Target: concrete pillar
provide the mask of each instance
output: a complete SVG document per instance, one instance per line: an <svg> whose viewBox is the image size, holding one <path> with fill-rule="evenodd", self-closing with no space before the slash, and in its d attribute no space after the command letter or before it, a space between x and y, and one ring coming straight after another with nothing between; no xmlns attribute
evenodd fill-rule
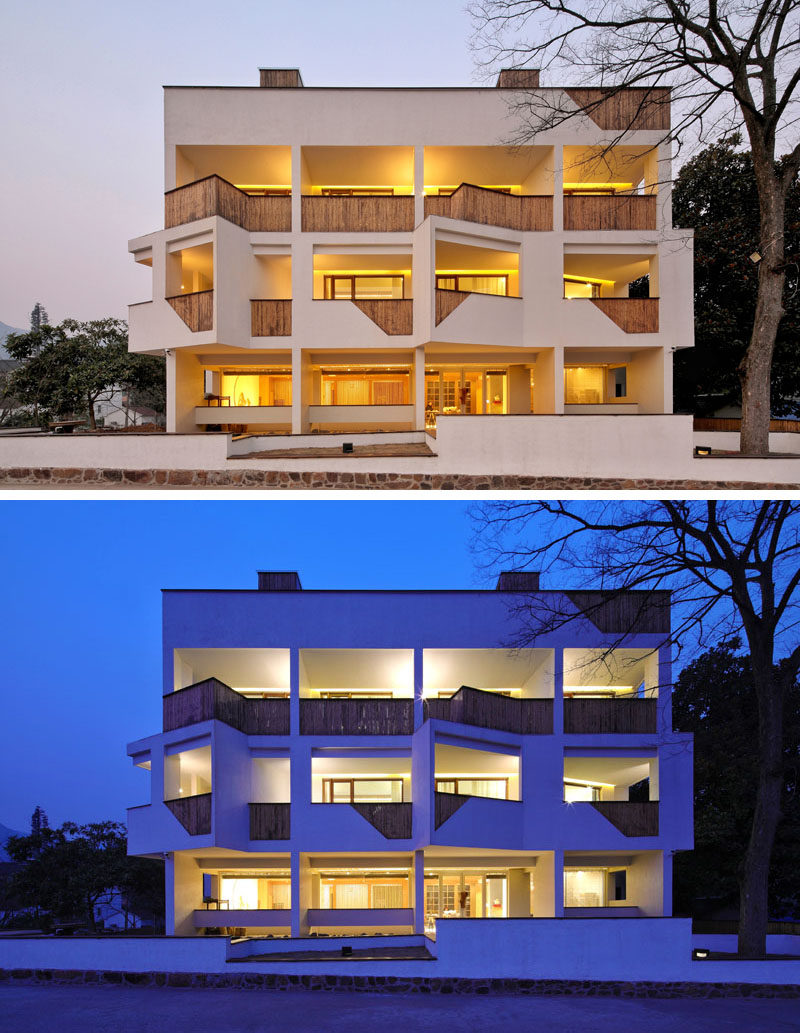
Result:
<svg viewBox="0 0 800 1033"><path fill-rule="evenodd" d="M303 191L303 180L302 149L300 145L293 145L291 149L291 161L292 231L298 233L301 229L301 199Z"/></svg>
<svg viewBox="0 0 800 1033"><path fill-rule="evenodd" d="M298 735L300 731L300 700L299 677L299 649L291 646L290 651L290 735Z"/></svg>
<svg viewBox="0 0 800 1033"><path fill-rule="evenodd" d="M176 393L177 389L176 372L176 355L174 349L165 349L166 390L166 432L171 433L176 433L176 424L177 420L176 409Z"/></svg>
<svg viewBox="0 0 800 1033"><path fill-rule="evenodd" d="M424 346L419 346L414 349L414 430L425 430L425 351Z"/></svg>
<svg viewBox="0 0 800 1033"><path fill-rule="evenodd" d="M564 734L564 697L563 693L564 679L564 665L563 660L564 652L562 648L558 647L554 649L554 691L553 732L557 737Z"/></svg>
<svg viewBox="0 0 800 1033"><path fill-rule="evenodd" d="M414 224L416 228L424 219L424 148L421 144L414 147L414 181L415 211Z"/></svg>
<svg viewBox="0 0 800 1033"><path fill-rule="evenodd" d="M186 852L176 852L169 854L165 863L166 917L166 935L185 936L195 935L196 931L193 924L193 911L202 907L202 872L196 865L194 857Z"/></svg>
<svg viewBox="0 0 800 1033"><path fill-rule="evenodd" d="M564 854L563 850L554 850L553 855L553 917L564 917Z"/></svg>
<svg viewBox="0 0 800 1033"><path fill-rule="evenodd" d="M528 872L521 868L510 868L508 872L508 917L513 918L530 917L530 878Z"/></svg>
<svg viewBox="0 0 800 1033"><path fill-rule="evenodd" d="M424 686L423 649L417 646L414 650L414 671L413 675L414 681L413 689L414 693L414 729L416 730L422 726L424 719L424 709L423 700Z"/></svg>
<svg viewBox="0 0 800 1033"><path fill-rule="evenodd" d="M303 362L304 357L302 349L295 347L292 351L292 434L299 434L303 433L305 407L308 403L305 394L305 390Z"/></svg>
<svg viewBox="0 0 800 1033"><path fill-rule="evenodd" d="M554 228L557 233L563 231L563 183L564 179L563 168L564 163L563 158L563 146L554 146L554 153L553 188L554 192L553 203Z"/></svg>
<svg viewBox="0 0 800 1033"><path fill-rule="evenodd" d="M554 917L556 913L555 886L555 857L553 852L539 854L533 874L533 913L534 917Z"/></svg>
<svg viewBox="0 0 800 1033"><path fill-rule="evenodd" d="M509 390L508 411L512 414L526 414L531 412L530 397L530 373L527 367L521 364L513 364L508 366L508 386Z"/></svg>
<svg viewBox="0 0 800 1033"><path fill-rule="evenodd" d="M424 889L424 850L415 850L412 863L411 894L411 903L414 913L414 932L418 934L424 933L425 894Z"/></svg>
<svg viewBox="0 0 800 1033"><path fill-rule="evenodd" d="M313 899L314 881L312 871L308 863L308 857L298 851L292 851L291 856L291 934L292 938L309 935L308 909L313 907ZM319 890L319 881L317 877L317 901Z"/></svg>

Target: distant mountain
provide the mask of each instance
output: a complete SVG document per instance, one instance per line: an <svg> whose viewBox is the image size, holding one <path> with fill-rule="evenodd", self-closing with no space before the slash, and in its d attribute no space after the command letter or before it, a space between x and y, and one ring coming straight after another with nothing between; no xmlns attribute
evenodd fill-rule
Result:
<svg viewBox="0 0 800 1033"><path fill-rule="evenodd" d="M5 850L5 844L8 838L13 835L21 835L22 833L0 824L0 862L11 860Z"/></svg>
<svg viewBox="0 0 800 1033"><path fill-rule="evenodd" d="M5 349L5 341L8 334L24 332L19 329L0 322L0 359L7 359L9 356Z"/></svg>

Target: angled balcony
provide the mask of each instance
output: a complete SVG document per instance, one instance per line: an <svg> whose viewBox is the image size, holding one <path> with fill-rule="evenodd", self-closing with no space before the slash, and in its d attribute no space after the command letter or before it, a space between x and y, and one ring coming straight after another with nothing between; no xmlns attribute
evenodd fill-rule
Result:
<svg viewBox="0 0 800 1033"><path fill-rule="evenodd" d="M659 836L659 820L658 801L645 801L641 802L627 801L611 801L601 802L597 801L590 804L626 837L653 836Z"/></svg>
<svg viewBox="0 0 800 1033"><path fill-rule="evenodd" d="M291 232L291 196L253 196L238 188L218 175L212 175L167 192L165 196L165 228L170 228L213 216L219 216L248 231Z"/></svg>
<svg viewBox="0 0 800 1033"><path fill-rule="evenodd" d="M190 835L207 835L211 833L211 811L212 793L205 793L193 796L181 797L164 801L166 806Z"/></svg>
<svg viewBox="0 0 800 1033"><path fill-rule="evenodd" d="M592 303L627 334L650 334L659 332L659 299L655 297L648 298L591 298Z"/></svg>
<svg viewBox="0 0 800 1033"><path fill-rule="evenodd" d="M213 301L214 291L212 289L168 297L165 299L192 332L208 331L213 329Z"/></svg>
<svg viewBox="0 0 800 1033"><path fill-rule="evenodd" d="M412 835L412 803L352 803L349 805L387 839L410 839Z"/></svg>
<svg viewBox="0 0 800 1033"><path fill-rule="evenodd" d="M163 696L163 727L165 732L213 719L219 720L248 735L289 735L289 699L248 699L215 678L210 678Z"/></svg>
<svg viewBox="0 0 800 1033"><path fill-rule="evenodd" d="M507 228L520 231L553 231L553 198L549 195L522 195L505 193L463 182L450 196L426 196L424 200L424 216L437 215L464 221Z"/></svg>
<svg viewBox="0 0 800 1033"><path fill-rule="evenodd" d="M553 700L540 698L512 698L466 686L462 686L450 699L428 699L424 701L425 718L449 721L520 734L553 734Z"/></svg>

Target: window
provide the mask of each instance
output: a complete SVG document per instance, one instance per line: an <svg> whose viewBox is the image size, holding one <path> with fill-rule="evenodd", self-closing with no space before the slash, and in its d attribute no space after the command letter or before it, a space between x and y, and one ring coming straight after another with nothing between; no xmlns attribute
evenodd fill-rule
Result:
<svg viewBox="0 0 800 1033"><path fill-rule="evenodd" d="M291 369L282 368L269 370L223 370L219 376L219 385L217 391L212 390L216 385L213 376L206 385L212 389L206 393L206 404L225 406L283 406L290 407L292 403L292 384Z"/></svg>
<svg viewBox="0 0 800 1033"><path fill-rule="evenodd" d="M402 299L404 295L404 275L325 275L324 280L324 300L365 300Z"/></svg>
<svg viewBox="0 0 800 1033"><path fill-rule="evenodd" d="M435 778L435 788L437 792L450 793L461 795L477 796L498 799L508 799L508 778L486 779L471 779L457 778L451 779Z"/></svg>
<svg viewBox="0 0 800 1033"><path fill-rule="evenodd" d="M403 778L373 779L331 779L323 779L323 803L399 803L404 801Z"/></svg>
<svg viewBox="0 0 800 1033"><path fill-rule="evenodd" d="M564 907L602 907L605 903L605 872L601 869L592 869L588 870L564 870Z"/></svg>
<svg viewBox="0 0 800 1033"><path fill-rule="evenodd" d="M464 275L460 274L450 275L442 275L436 274L436 287L439 289L508 296L508 275Z"/></svg>
<svg viewBox="0 0 800 1033"><path fill-rule="evenodd" d="M386 405L409 404L410 392L410 369L400 369L390 372L380 369L343 372L321 369L321 400L323 405Z"/></svg>
<svg viewBox="0 0 800 1033"><path fill-rule="evenodd" d="M286 910L290 908L290 880L285 878L238 877L232 874L221 876L220 900L231 910Z"/></svg>
<svg viewBox="0 0 800 1033"><path fill-rule="evenodd" d="M596 802L600 800L600 790L597 786L592 786L582 783L564 781L564 802Z"/></svg>
<svg viewBox="0 0 800 1033"><path fill-rule="evenodd" d="M325 196L365 197L378 196L394 196L394 187L362 187L358 188L344 187L321 187L321 194Z"/></svg>
<svg viewBox="0 0 800 1033"><path fill-rule="evenodd" d="M565 395L565 404L602 404L627 398L627 366L623 364L599 364L583 366L565 366L564 373Z"/></svg>
<svg viewBox="0 0 800 1033"><path fill-rule="evenodd" d="M400 908L407 907L408 891L408 880L404 875L395 878L370 874L360 878L356 875L346 876L322 876L320 884L320 907L327 910L334 909L361 909Z"/></svg>

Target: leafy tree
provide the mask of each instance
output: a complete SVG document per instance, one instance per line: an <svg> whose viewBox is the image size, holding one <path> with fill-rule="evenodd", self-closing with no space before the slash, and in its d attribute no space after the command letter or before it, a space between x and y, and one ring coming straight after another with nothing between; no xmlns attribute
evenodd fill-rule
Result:
<svg viewBox="0 0 800 1033"><path fill-rule="evenodd" d="M21 402L38 408L43 426L55 417L62 418L84 411L92 430L96 428L94 403L114 386L126 390L157 391L166 378L163 360L154 357L128 353L127 347L127 326L122 320L109 319L85 322L68 319L56 327L44 325L25 334L10 334L5 345L11 357L20 360L21 365L10 374L8 387Z"/></svg>
<svg viewBox="0 0 800 1033"><path fill-rule="evenodd" d="M37 805L31 817L31 835L41 835L43 830L49 829L49 820L45 812L41 807Z"/></svg>
<svg viewBox="0 0 800 1033"><path fill-rule="evenodd" d="M44 326L49 325L49 317L47 312L43 305L37 301L31 313L30 320L30 326L32 331L39 331Z"/></svg>
<svg viewBox="0 0 800 1033"><path fill-rule="evenodd" d="M96 931L95 907L117 891L135 900L147 899L154 913L159 903L157 883L164 878L160 864L137 858L128 858L124 825L108 821L83 825L67 822L56 830L42 825L28 836L9 837L6 848L11 858L22 866L12 875L10 890L23 905L45 912L51 920L80 920L90 929Z"/></svg>
<svg viewBox="0 0 800 1033"><path fill-rule="evenodd" d="M707 144L740 129L745 135L753 163L760 255L755 311L747 345L738 370L742 386L741 451L753 454L769 453L770 373L778 330L783 317L787 267L795 258L786 247L786 201L800 168L800 144L796 136L800 83L800 6L796 0L472 0L475 52L485 69L507 66L544 68L563 81L602 89L579 104L579 115L602 113L603 105L623 88L643 88L644 106L665 103L670 89L675 116L669 128L660 131L662 143L692 140ZM557 90L525 95L511 94L513 111L521 125L513 143L531 142L538 134L576 117L575 101ZM790 151L782 162L775 161L787 140ZM609 146L624 137L624 125Z"/></svg>
<svg viewBox="0 0 800 1033"><path fill-rule="evenodd" d="M673 693L673 722L676 730L694 734L694 789L695 849L676 856L674 870L676 910L697 915L712 904L737 905L744 848L753 821L758 773L758 744L753 732L759 721L752 689L751 659L740 652L741 641L735 637L708 650L681 671ZM800 687L796 683L785 698L784 725L782 819L778 825L770 864L769 913L776 918L800 918L800 887L796 878L800 865L800 793L797 786L800 773Z"/></svg>
<svg viewBox="0 0 800 1033"><path fill-rule="evenodd" d="M676 225L694 230L694 273L695 347L675 353L675 408L704 415L725 404L741 406L741 385L737 370L746 353L756 311L759 271L749 257L759 249L758 191L751 154L738 148L740 136L736 133L701 151L681 168L673 193L673 219ZM772 370L771 412L777 417L800 413L800 351L797 344L800 333L800 294L796 267L784 302L786 313L778 328ZM800 254L800 186L796 177L786 199L786 249L791 254Z"/></svg>
<svg viewBox="0 0 800 1033"><path fill-rule="evenodd" d="M658 590L669 589L673 597L671 641L704 645L740 634L750 654L748 690L756 720L752 729L757 753L753 812L739 878L740 896L739 954L745 957L765 956L770 860L784 800L785 713L790 698L795 699L800 661L800 638L797 621L800 608L800 502L792 500L596 502L527 501L513 500L485 504L477 510L477 546L493 569L554 569L568 586L584 589L582 604L554 593L547 626L555 629L577 619L599 619L610 593L612 605L617 593L645 589L643 607L660 605ZM516 609L520 629L515 646L531 645L543 628L539 612L528 607L524 598Z"/></svg>

